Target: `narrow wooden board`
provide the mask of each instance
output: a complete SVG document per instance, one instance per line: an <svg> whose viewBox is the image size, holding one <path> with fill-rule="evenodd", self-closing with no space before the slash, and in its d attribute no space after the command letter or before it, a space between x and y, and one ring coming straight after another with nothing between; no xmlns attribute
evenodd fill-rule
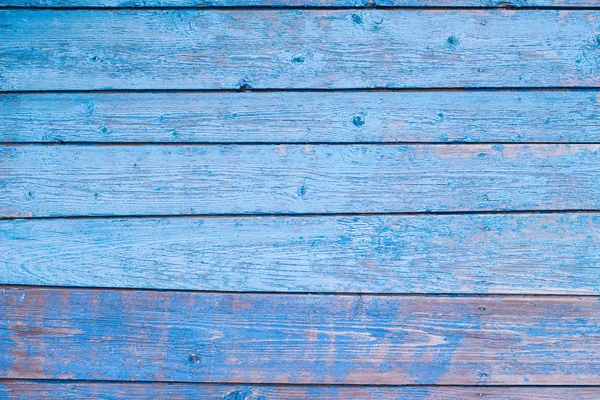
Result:
<svg viewBox="0 0 600 400"><path fill-rule="evenodd" d="M1 284L206 290L211 291L432 293L489 293L600 294L600 214L482 215L311 217L121 219L0 221L0 280Z"/></svg>
<svg viewBox="0 0 600 400"><path fill-rule="evenodd" d="M74 93L8 94L0 96L0 142L190 142L213 143L285 143L474 142L600 142L598 118L600 114L600 96L597 90L578 91L486 91L464 92L266 92L232 93L192 92Z"/></svg>
<svg viewBox="0 0 600 400"><path fill-rule="evenodd" d="M83 400L103 398L128 400L166 398L170 399L211 400L296 400L319 399L326 400L341 399L386 400L480 400L548 400L564 399L597 400L600 396L600 387L461 387L411 386L390 387L386 386L306 386L302 385L286 386L207 384L155 383L105 383L14 381L0 382L0 395L9 398L28 399L53 398Z"/></svg>
<svg viewBox="0 0 600 400"><path fill-rule="evenodd" d="M593 0L373 0L376 5L380 6L421 7L505 7L511 8L532 7L561 7L574 8L581 7L594 8L599 6L597 1ZM69 0L73 2L78 0Z"/></svg>
<svg viewBox="0 0 600 400"><path fill-rule="evenodd" d="M141 146L27 145L0 147L0 215L4 217L166 215L294 213L369 213L392 212L523 210L600 210L600 145L386 145L279 145L179 146L147 145Z"/></svg>
<svg viewBox="0 0 600 400"><path fill-rule="evenodd" d="M8 350L0 352L0 377L8 378L45 379L147 380L224 383L413 384L599 385L600 381L600 303L596 297L458 297L235 294L27 288L18 290L8 287L0 292L0 348Z"/></svg>
<svg viewBox="0 0 600 400"><path fill-rule="evenodd" d="M220 10L206 11L188 10L150 11L114 10L105 12L4 10L0 12L0 90L175 89L302 88L368 88L491 87L596 87L600 85L600 43L597 27L600 23L600 12L529 10L521 12L497 10L429 11L401 10Z"/></svg>
<svg viewBox="0 0 600 400"><path fill-rule="evenodd" d="M369 0L0 0L0 7L12 6L15 7L49 7L56 8L73 7L88 8L92 7L96 8L101 7L121 7L125 8L138 7L196 7L200 8L207 7L366 7ZM583 6L590 0L575 0L576 3ZM557 0L560 2L573 2L574 0ZM534 0L544 2L551 2L554 0Z"/></svg>
<svg viewBox="0 0 600 400"><path fill-rule="evenodd" d="M0 7L40 7L63 8L69 7L88 8L108 7L112 8L151 7L237 7L279 7L283 8L292 7L364 7L372 5L378 6L413 7L450 7L454 8L469 7L550 7L587 8L598 7L598 3L594 0L459 0L371 0L312 0L0 0Z"/></svg>
<svg viewBox="0 0 600 400"><path fill-rule="evenodd" d="M366 7L371 4L368 0L0 0L0 7L50 7L54 8L75 7L87 8L94 7L121 7L126 8L137 7L272 7ZM568 7L572 8L583 7L587 8L599 6L595 0L462 0L458 1L454 0L373 0L372 4L377 6L424 7L516 7Z"/></svg>

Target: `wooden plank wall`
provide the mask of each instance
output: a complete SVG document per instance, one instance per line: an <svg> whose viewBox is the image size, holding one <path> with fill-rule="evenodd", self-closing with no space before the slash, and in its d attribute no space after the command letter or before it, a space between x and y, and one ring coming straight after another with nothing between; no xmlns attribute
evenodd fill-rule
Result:
<svg viewBox="0 0 600 400"><path fill-rule="evenodd" d="M584 399L600 399L600 4L591 0L0 0L0 398L273 400L278 399Z"/></svg>

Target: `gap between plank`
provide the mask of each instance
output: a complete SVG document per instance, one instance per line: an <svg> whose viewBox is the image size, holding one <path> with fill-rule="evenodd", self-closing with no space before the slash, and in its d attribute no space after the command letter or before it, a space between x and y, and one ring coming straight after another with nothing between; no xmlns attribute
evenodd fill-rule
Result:
<svg viewBox="0 0 600 400"><path fill-rule="evenodd" d="M411 10L420 11L433 10L450 11L455 10L459 11L468 10L509 10L513 11L541 10L553 10L560 11L564 10L587 11L591 11L600 10L600 6L521 6L509 4L494 6L397 6L375 5L370 3L363 6L306 6L298 5L294 6L280 5L265 5L261 6L255 5L241 6L179 6L108 6L104 7L100 6L67 6L63 7L57 6L30 6L26 5L20 6L13 5L7 6L0 6L0 10L36 10L59 11L103 11L126 10L142 11L147 10L167 11L178 10L249 10L253 11L274 10L317 10L321 11L338 10Z"/></svg>
<svg viewBox="0 0 600 400"><path fill-rule="evenodd" d="M6 284L0 283L0 289L5 289L9 288L25 290L30 289L65 290L100 291L118 291L131 292L135 291L144 292L168 292L227 295L247 294L271 296L276 295L309 296L316 296L377 297L396 297L419 298L507 298L505 297L517 298L594 298L600 301L600 295L596 294L549 294L533 293L531 294L519 293L436 293L416 292L404 293L400 292L396 293L366 292L346 292L342 291L330 292L281 291L237 291L227 290L225 291L217 290L183 289L139 288L132 287L92 286L77 286L67 285L63 286L51 285L40 285Z"/></svg>
<svg viewBox="0 0 600 400"><path fill-rule="evenodd" d="M300 383L259 383L231 382L198 382L159 380L148 381L116 380L73 379L39 379L17 378L0 378L0 383L17 382L48 383L54 383L58 384L65 383L121 384L123 383L141 385L164 384L171 384L196 386L209 385L220 385L229 386L242 385L246 387L263 387L267 386L278 387L355 387L378 388L422 387L440 387L463 388L480 388L484 389L489 388L600 388L600 385L497 385L470 385L448 384L412 384L396 385L386 384L376 385L328 383L312 383L308 384Z"/></svg>
<svg viewBox="0 0 600 400"><path fill-rule="evenodd" d="M302 146L308 145L315 146L446 146L450 145L471 146L511 145L518 146L557 145L591 145L600 144L600 141L581 141L559 142L560 141L530 142L500 141L484 142L448 141L444 142L412 141L384 142L374 142L370 141L362 142L324 142L320 141L316 142L307 141L299 142L237 142L233 141L227 142L197 142L193 141L187 142L147 142L143 141L131 142L72 141L67 141L58 140L49 142L39 141L28 141L24 142L0 141L0 146L72 146L120 146L124 147L147 146L261 146L275 146L279 145Z"/></svg>
<svg viewBox="0 0 600 400"><path fill-rule="evenodd" d="M542 86L516 87L507 86L503 87L398 87L383 88L383 87L360 88L351 87L347 88L252 88L247 86L243 86L239 88L222 88L218 89L196 88L158 89L118 89L114 88L106 89L44 90L0 90L0 95L55 94L71 94L134 93L186 93L190 92L195 93L284 93L288 92L293 93L298 92L303 93L317 92L315 93L328 92L334 93L341 92L355 92L359 93L366 92L407 92L411 93L416 92L552 92L585 91L600 91L600 85L598 86L554 86L546 87Z"/></svg>
<svg viewBox="0 0 600 400"><path fill-rule="evenodd" d="M384 212L346 213L247 213L237 214L233 213L225 214L156 214L134 215L111 215L107 214L101 215L61 216L16 217L8 216L1 216L0 221L7 220L45 220L68 219L76 220L79 219L148 219L169 218L173 219L178 218L248 218L267 217L271 218L284 217L343 217L378 216L382 215L397 216L433 216L456 215L498 215L547 214L589 214L600 213L600 210L592 209L550 209L546 210L510 210L476 211L428 211L406 212Z"/></svg>

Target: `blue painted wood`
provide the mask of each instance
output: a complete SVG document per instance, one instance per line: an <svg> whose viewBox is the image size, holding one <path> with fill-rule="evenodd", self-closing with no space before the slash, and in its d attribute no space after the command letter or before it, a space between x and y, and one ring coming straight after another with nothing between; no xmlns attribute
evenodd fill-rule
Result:
<svg viewBox="0 0 600 400"><path fill-rule="evenodd" d="M295 400L318 399L326 400L341 399L386 400L461 400L470 399L515 400L548 400L563 399L596 400L600 397L600 389L595 387L468 387L410 386L306 386L302 385L284 386L252 385L162 383L144 383L66 382L6 381L0 383L0 396L13 399L26 399L53 398L81 400L110 399L135 400L144 399L169 398L197 400Z"/></svg>
<svg viewBox="0 0 600 400"><path fill-rule="evenodd" d="M103 90L89 93L5 93L0 96L0 142L63 142L110 143L102 146L0 145L0 217L133 216L142 218L0 220L0 284L82 286L87 289L2 288L0 296L0 398L201 398L246 399L352 398L455 399L488 397L502 399L598 398L598 387L534 387L529 385L599 385L600 297L574 295L598 295L600 176L598 145L568 142L598 143L599 11L533 10L189 10L0 11L0 91ZM186 0L0 0L0 6L95 7L177 6L358 7L375 5L409 7L497 7L500 0L263 0L211 0L193 4ZM211 93L194 92L103 92L107 89L211 89L480 88L534 88L530 91L288 92ZM89 289L97 286L214 291L329 292L333 295L245 294ZM394 215L218 216L214 214L372 213L450 211L458 215ZM513 0L516 7L596 7L590 0ZM551 214L472 215L469 211L557 210ZM428 142L442 145L383 145L388 142ZM151 216L186 214L213 216L173 218ZM588 88L564 92L542 89L555 87ZM451 141L504 144L443 145ZM376 292L380 295L343 295L339 292ZM481 385L527 385L523 387L486 387ZM564 296L526 296L522 294L559 294ZM164 144L137 146L140 141Z"/></svg>
<svg viewBox="0 0 600 400"><path fill-rule="evenodd" d="M122 219L0 221L0 280L1 284L207 290L214 291L432 293L481 293L600 294L600 214L544 214L506 215L307 217Z"/></svg>
<svg viewBox="0 0 600 400"><path fill-rule="evenodd" d="M23 90L128 89L236 89L244 87L261 88L326 88L503 87L596 86L600 84L598 26L600 22L600 11L555 11L541 10L521 12L490 10L436 11L392 10L323 10L300 11L296 10L140 11L109 11L105 12L5 10L0 12L0 24L3 28L0 43L0 89L6 91Z"/></svg>
<svg viewBox="0 0 600 400"><path fill-rule="evenodd" d="M597 360L600 355L600 303L597 297L461 297L230 294L101 290L21 289L4 288L0 297L0 348L9 349L0 353L0 377L5 378L124 380L241 383L431 384L596 385L600 383Z"/></svg>
<svg viewBox="0 0 600 400"><path fill-rule="evenodd" d="M21 7L50 7L54 8L71 7L176 7L270 7L368 7L371 3L367 0L0 0L0 7L12 6ZM381 6L435 7L559 7L594 7L598 5L594 0L459 0L373 0L371 4Z"/></svg>
<svg viewBox="0 0 600 400"><path fill-rule="evenodd" d="M600 107L598 90L579 91L371 92L274 92L224 93L161 92L157 93L68 93L8 94L0 97L0 142L182 142L233 143L431 142L600 142L598 118Z"/></svg>
<svg viewBox="0 0 600 400"><path fill-rule="evenodd" d="M379 6L397 6L420 7L505 7L510 8L533 7L567 7L571 8L584 7L598 7L598 3L593 0L374 0L374 3Z"/></svg>
<svg viewBox="0 0 600 400"><path fill-rule="evenodd" d="M94 7L179 7L252 7L366 7L369 0L0 0L0 7L12 6L21 7L50 7L54 8L73 7L83 8ZM585 3L590 0L578 0Z"/></svg>
<svg viewBox="0 0 600 400"><path fill-rule="evenodd" d="M0 185L0 215L6 217L215 214L312 213L369 213L392 212L458 211L600 209L600 154L598 145L394 145L390 146L346 145L173 146L155 145L135 146L30 145L0 147Z"/></svg>

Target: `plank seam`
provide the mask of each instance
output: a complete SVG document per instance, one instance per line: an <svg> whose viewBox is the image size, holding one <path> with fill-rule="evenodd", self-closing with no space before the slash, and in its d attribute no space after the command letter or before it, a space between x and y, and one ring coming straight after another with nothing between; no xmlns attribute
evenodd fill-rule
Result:
<svg viewBox="0 0 600 400"><path fill-rule="evenodd" d="M254 213L236 214L232 213L224 214L156 214L134 215L91 215L69 216L48 216L24 217L0 216L0 221L19 220L52 220L63 219L67 220L90 219L136 219L165 218L228 218L285 217L343 217L366 216L433 216L456 215L518 215L529 214L533 215L540 214L591 214L600 213L600 209L549 209L547 210L499 210L477 211L430 211L408 212L385 212L351 213Z"/></svg>
<svg viewBox="0 0 600 400"><path fill-rule="evenodd" d="M359 93L370 92L376 93L395 92L399 93L406 92L412 93L429 92L548 92L581 91L600 91L600 84L596 86L513 86L491 87L487 86L443 87L372 87L368 88L362 87L334 88L252 88L243 87L237 88L221 88L217 89L197 88L155 89L129 89L125 88L101 89L43 90L0 90L0 95L57 94L92 94L141 93L209 93L213 94L218 93L315 93L326 92L330 93L347 92L355 92Z"/></svg>
<svg viewBox="0 0 600 400"><path fill-rule="evenodd" d="M262 387L266 386L281 387L353 387L376 388L425 387L475 388L480 388L484 389L491 388L600 388L600 385L500 385L496 384L490 385L433 384L382 384L378 385L327 383L312 383L308 384L302 383L259 383L233 382L195 382L171 380L157 380L145 381L123 380L104 380L82 379L40 379L18 378L0 378L0 384L14 382L51 383L75 383L112 384L120 384L124 383L138 385L167 384L175 384L185 386L221 385L228 386L241 385L249 387Z"/></svg>
<svg viewBox="0 0 600 400"><path fill-rule="evenodd" d="M70 141L56 140L54 141L24 141L20 142L8 141L0 141L0 146L13 147L40 146L87 146L126 147L149 146L169 146L173 147L182 146L273 146L281 145L300 146L306 145L323 146L441 146L446 146L450 145L461 146L475 146L508 145L520 146L567 145L592 145L599 144L600 141L529 141L525 142L509 141L448 141L444 142L416 141L376 142L371 141L361 142L339 142L305 141L299 142L295 141L283 142L285 141L271 142L237 142L233 141L227 142L198 142L194 141L186 142L168 142L158 141L152 142L140 141L136 142L128 141L107 142L97 141Z"/></svg>
<svg viewBox="0 0 600 400"><path fill-rule="evenodd" d="M371 9L392 10L456 10L460 11L465 10L536 10L600 10L600 6L519 6L518 4L504 3L494 6L397 6L379 5L375 4L373 0L369 0L366 5L360 6L333 6L289 5L261 5L215 6L207 5L185 6L47 6L25 5L12 5L0 6L0 9L9 10L44 10L51 11L56 10L65 11L74 10L97 11L124 10L367 10Z"/></svg>
<svg viewBox="0 0 600 400"><path fill-rule="evenodd" d="M324 11L347 10L368 10L372 9L381 10L410 10L420 11L433 10L450 11L455 10L459 11L478 10L508 10L521 11L538 10L542 11L547 10L555 10L559 11L564 10L589 11L600 10L600 6L521 6L508 4L504 4L496 6L395 6L375 5L372 0L369 0L369 3L363 6L306 6L270 5L256 6L258 5L246 6L179 6L108 6L104 7L100 6L76 6L72 7L68 6L63 7L57 6L18 6L14 5L6 6L0 6L0 10L33 10L56 11L100 11L129 10L140 11L149 10L153 11L202 10L225 10L229 11L242 10L254 10L258 11L267 10L313 10Z"/></svg>
<svg viewBox="0 0 600 400"><path fill-rule="evenodd" d="M503 298L507 297L524 299L531 298L579 298L596 299L600 301L600 295L596 294L561 294L523 293L472 293L468 292L460 293L397 292L396 293L378 292L354 292L336 291L316 292L294 291L247 291L188 289L173 289L124 287L102 286L75 286L67 285L63 286L49 285L40 285L6 284L0 282L0 289L16 289L25 290L29 289L62 290L103 291L144 292L167 292L200 294L239 295L245 294L270 296L275 295L306 296L324 296L369 297L396 297L419 298L463 298L467 299L496 298Z"/></svg>

